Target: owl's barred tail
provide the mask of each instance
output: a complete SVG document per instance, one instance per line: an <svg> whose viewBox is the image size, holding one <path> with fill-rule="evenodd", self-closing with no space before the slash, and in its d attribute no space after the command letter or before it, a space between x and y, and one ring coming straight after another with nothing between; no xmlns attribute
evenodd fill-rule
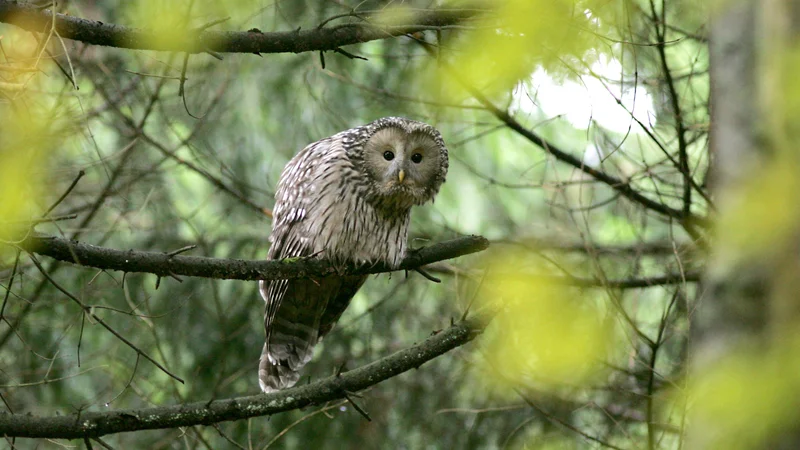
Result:
<svg viewBox="0 0 800 450"><path fill-rule="evenodd" d="M311 358L313 354L313 349L318 339L317 329L295 323L291 323L276 317L270 336L262 351L259 368L259 383L262 390L267 393L273 392L290 387L296 384L300 376L300 370Z"/></svg>
<svg viewBox="0 0 800 450"><path fill-rule="evenodd" d="M263 392L268 393L275 392L292 386L299 380L300 372L275 362L270 357L266 343L261 356L259 367L259 383Z"/></svg>

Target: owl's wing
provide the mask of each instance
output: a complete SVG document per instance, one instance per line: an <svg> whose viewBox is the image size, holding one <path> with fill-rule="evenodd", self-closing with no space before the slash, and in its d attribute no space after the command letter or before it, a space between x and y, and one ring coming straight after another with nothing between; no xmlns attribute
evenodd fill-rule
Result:
<svg viewBox="0 0 800 450"><path fill-rule="evenodd" d="M340 291L352 291L347 300L352 296L364 280L358 281L356 289L348 288L352 283L349 277L330 276L317 279L275 280L260 283L260 292L266 303L264 322L266 333L266 341L262 352L259 370L259 379L262 390L269 392L294 385L299 377L299 369L311 359L315 345L321 337L320 324L329 302L339 305L343 301L338 299ZM320 198L321 192L314 183L319 179L318 167L323 162L319 160L330 154L331 144L327 139L308 146L288 164L281 177L276 195L276 206L273 212L274 224L269 259L278 259L310 255L314 250L314 236L310 235L307 221L318 219L323 214L322 205L329 203Z"/></svg>
<svg viewBox="0 0 800 450"><path fill-rule="evenodd" d="M347 307L354 296L366 280L368 276L360 275L349 275L351 276L337 277L341 279L341 283L334 297L330 298L327 304L319 324L319 339L321 339L331 330Z"/></svg>

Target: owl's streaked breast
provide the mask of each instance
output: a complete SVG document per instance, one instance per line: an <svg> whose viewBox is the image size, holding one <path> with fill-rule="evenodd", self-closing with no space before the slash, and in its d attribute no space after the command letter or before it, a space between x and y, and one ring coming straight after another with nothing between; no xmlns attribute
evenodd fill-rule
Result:
<svg viewBox="0 0 800 450"><path fill-rule="evenodd" d="M316 199L305 218L303 225L304 235L311 246L312 252L331 260L342 263L350 261L358 263L373 262L384 262L394 267L398 266L405 254L409 215L409 210L397 211L393 214L378 210L367 199L367 187L357 180L361 178L353 165L342 151L329 153L324 164L326 168L325 173L319 173L309 184L308 188L312 198Z"/></svg>

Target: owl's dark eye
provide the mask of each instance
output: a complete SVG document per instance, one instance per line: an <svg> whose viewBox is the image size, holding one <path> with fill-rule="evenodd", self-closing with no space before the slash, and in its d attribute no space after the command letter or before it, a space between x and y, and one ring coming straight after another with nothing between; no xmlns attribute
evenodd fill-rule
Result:
<svg viewBox="0 0 800 450"><path fill-rule="evenodd" d="M411 158L412 162L417 163L417 164L421 162L423 158L422 154L420 153L414 153Z"/></svg>
<svg viewBox="0 0 800 450"><path fill-rule="evenodd" d="M383 156L386 161L390 161L393 160L395 155L394 154L392 151L385 151L383 154Z"/></svg>

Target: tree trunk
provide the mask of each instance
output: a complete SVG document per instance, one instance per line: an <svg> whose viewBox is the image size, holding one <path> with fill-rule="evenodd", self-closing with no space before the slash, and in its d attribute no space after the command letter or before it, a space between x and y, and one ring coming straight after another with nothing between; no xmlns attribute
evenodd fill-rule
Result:
<svg viewBox="0 0 800 450"><path fill-rule="evenodd" d="M694 380L701 380L731 358L751 358L748 370L767 374L769 364L757 365L783 357L776 366L789 365L797 358L785 360L787 354L793 355L791 345L800 318L800 261L800 208L797 199L798 137L797 114L800 110L800 88L796 88L800 57L796 43L800 37L800 8L795 0L726 2L711 18L710 39L712 116L711 127L711 154L713 158L713 186L720 210L716 238L704 282L704 289L698 299L692 325L691 375ZM689 448L718 448L719 442L736 442L738 433L753 438L752 430L737 429L723 418L701 415L693 420L688 436ZM794 419L770 419L752 416L761 448L800 448L799 428ZM797 410L796 392L781 392L779 404L771 405L775 411ZM759 377L744 387L746 393L758 396L759 392ZM786 371L779 370L765 377L775 376L778 387L785 387ZM751 414L749 405L741 404L739 414ZM708 392L694 392L702 397Z"/></svg>

